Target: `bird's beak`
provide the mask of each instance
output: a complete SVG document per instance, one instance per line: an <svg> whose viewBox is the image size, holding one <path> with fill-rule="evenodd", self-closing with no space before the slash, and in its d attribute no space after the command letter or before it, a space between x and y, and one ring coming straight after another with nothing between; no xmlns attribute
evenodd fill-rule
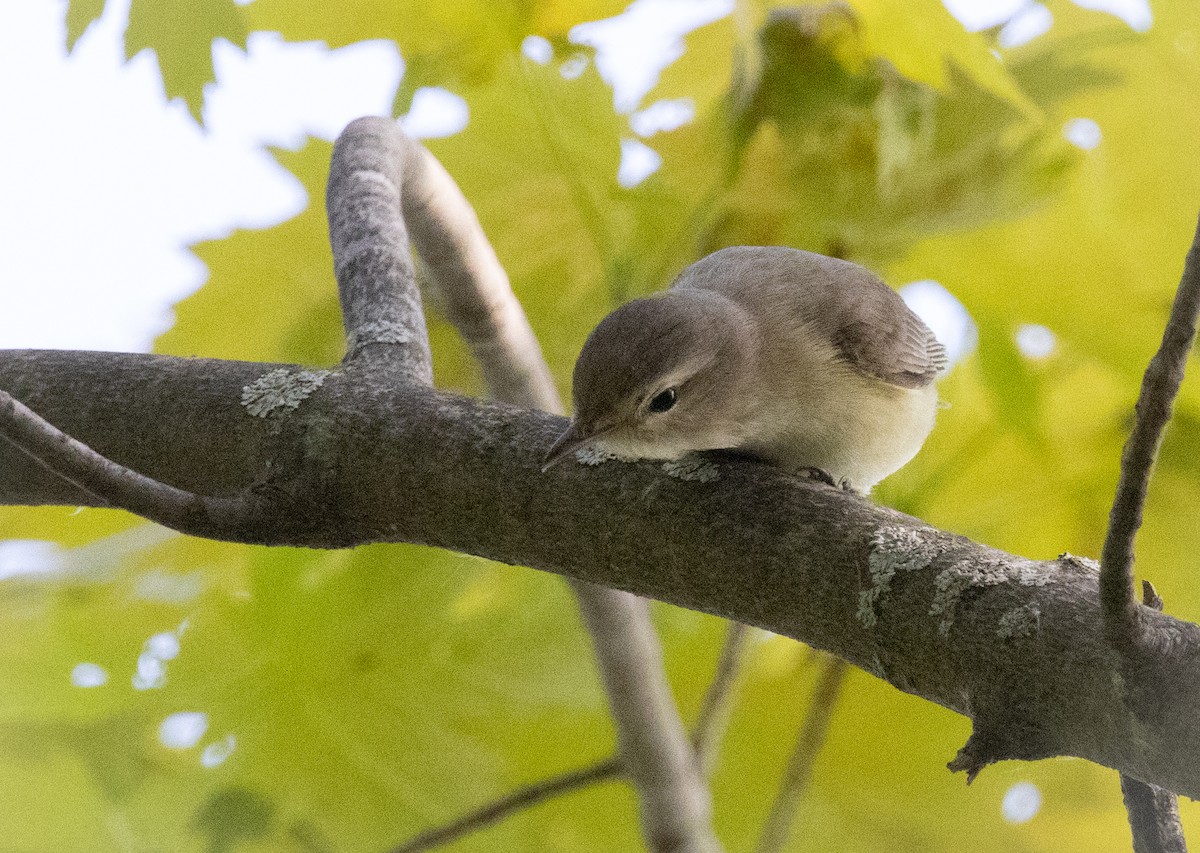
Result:
<svg viewBox="0 0 1200 853"><path fill-rule="evenodd" d="M596 433L589 431L574 418L566 429L559 437L543 459L542 472L545 472L573 454L577 450L583 447L597 437Z"/></svg>

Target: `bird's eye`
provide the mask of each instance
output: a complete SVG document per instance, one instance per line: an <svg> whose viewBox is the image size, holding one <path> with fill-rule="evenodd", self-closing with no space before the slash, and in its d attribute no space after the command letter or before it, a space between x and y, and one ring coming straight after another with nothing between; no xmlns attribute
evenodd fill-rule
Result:
<svg viewBox="0 0 1200 853"><path fill-rule="evenodd" d="M675 405L677 398L677 392L675 388L668 388L655 396L650 402L647 410L652 413L660 413L668 411Z"/></svg>

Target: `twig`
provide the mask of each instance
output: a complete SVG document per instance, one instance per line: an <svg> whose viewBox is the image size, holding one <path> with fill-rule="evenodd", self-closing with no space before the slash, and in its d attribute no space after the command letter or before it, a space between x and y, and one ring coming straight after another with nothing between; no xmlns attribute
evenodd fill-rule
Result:
<svg viewBox="0 0 1200 853"><path fill-rule="evenodd" d="M406 138L403 197L406 220L419 253L442 298L448 317L471 348L493 398L508 403L560 414L563 409L551 375L529 322L489 241L483 231L473 208L441 163L419 144Z"/></svg>
<svg viewBox="0 0 1200 853"><path fill-rule="evenodd" d="M1120 784L1132 834L1134 853L1186 853L1186 844L1179 815L1177 796L1171 792L1143 782L1125 774L1120 774ZM1161 611L1164 603L1149 581L1143 581L1143 603L1154 610Z"/></svg>
<svg viewBox="0 0 1200 853"><path fill-rule="evenodd" d="M347 341L347 361L352 362L369 348L372 364L387 360L401 375L427 386L432 384L432 366L427 333L401 206L401 188L404 184L405 140L391 121L380 118L360 118L346 126L335 144L327 188L326 202L332 251Z"/></svg>
<svg viewBox="0 0 1200 853"><path fill-rule="evenodd" d="M591 785L617 778L621 773L621 763L616 757L604 761L521 787L510 794L463 816L453 822L427 831L392 849L389 853L420 853L453 842L459 838L492 825L516 811L532 807L557 796Z"/></svg>
<svg viewBox="0 0 1200 853"><path fill-rule="evenodd" d="M758 843L755 853L776 853L784 849L798 805L807 787L815 761L826 736L834 707L848 667L846 662L834 656L827 656L818 679L809 707Z"/></svg>
<svg viewBox="0 0 1200 853"><path fill-rule="evenodd" d="M692 732L692 741L698 762L705 777L710 776L715 766L721 740L727 726L744 649L749 630L748 626L736 621L730 621L713 678L707 689Z"/></svg>
<svg viewBox="0 0 1200 853"><path fill-rule="evenodd" d="M6 392L0 390L0 436L52 472L88 494L98 498L101 505L123 508L170 528L194 535L217 539L242 535L256 523L265 524L265 517L258 517L245 500L210 498L177 488L141 474L109 459L78 440L64 433Z"/></svg>
<svg viewBox="0 0 1200 853"><path fill-rule="evenodd" d="M1126 653L1138 648L1141 624L1133 586L1134 539L1141 525L1143 508L1153 468L1197 331L1197 316L1200 311L1200 228L1198 224L1160 347L1147 368L1136 407L1135 425L1123 451L1119 478L1101 558L1100 594L1105 635L1118 650Z"/></svg>
<svg viewBox="0 0 1200 853"><path fill-rule="evenodd" d="M561 414L562 407L534 334L500 264L471 207L452 178L422 146L406 137L395 123L379 119L359 119L343 135L349 147L356 135L351 129L370 127L372 148L403 160L401 194L404 218L420 254L446 303L449 317L472 348L495 399ZM639 794L644 830L653 850L714 851L719 849L711 829L709 795L673 701L662 664L661 650L644 601L629 594L577 580L570 580L593 642L617 731L619 751L630 780ZM352 233L343 241L354 247L359 239ZM370 323L370 313L363 312L356 322ZM331 204L331 233L336 218ZM348 160L358 162L358 155L346 155Z"/></svg>
<svg viewBox="0 0 1200 853"><path fill-rule="evenodd" d="M620 777L624 771L621 760L615 756L585 767L563 773L523 787L439 827L432 828L393 849L390 853L416 853L449 843L463 836L493 825L518 810L534 807L550 799L567 794L591 785ZM742 651L749 628L743 624L731 621L712 681L707 691L692 734L692 741L699 757L705 750L714 751L727 715Z"/></svg>

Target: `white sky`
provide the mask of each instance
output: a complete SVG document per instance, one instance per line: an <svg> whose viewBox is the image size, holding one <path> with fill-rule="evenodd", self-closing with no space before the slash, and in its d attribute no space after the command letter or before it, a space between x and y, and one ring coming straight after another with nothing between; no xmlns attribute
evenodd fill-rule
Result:
<svg viewBox="0 0 1200 853"><path fill-rule="evenodd" d="M71 57L64 56L64 0L26 0L0 3L0 155L7 166L0 189L0 348L31 347L143 350L171 323L171 304L201 286L208 272L183 247L186 243L225 235L235 228L264 228L297 213L306 202L298 183L261 150L263 145L298 147L308 134L330 139L356 115L387 113L403 65L393 44L375 41L331 51L318 44L288 45L272 34L253 34L247 54L220 42L214 51L219 84L209 89L206 104L207 130L198 128L180 103L166 104L156 63L146 52L124 64L121 39L130 0L110 0L104 16L83 36ZM613 79L616 105L624 112L636 110L662 64L678 54L683 31L727 13L733 0L638 0L618 24L603 22L577 28L576 39L599 47L598 66ZM1047 25L1048 12L1028 0L943 0L969 29L995 25L1019 12L1010 40L1037 35L1028 27ZM406 125L415 132L434 133L444 122L461 125L466 118L463 105L445 92L426 92ZM628 186L654 167L656 154L634 138L627 141L621 181ZM658 105L634 116L639 133L651 133L656 125L688 120L687 104ZM1119 11L1133 27L1150 26L1147 0L1079 0L1079 4Z"/></svg>

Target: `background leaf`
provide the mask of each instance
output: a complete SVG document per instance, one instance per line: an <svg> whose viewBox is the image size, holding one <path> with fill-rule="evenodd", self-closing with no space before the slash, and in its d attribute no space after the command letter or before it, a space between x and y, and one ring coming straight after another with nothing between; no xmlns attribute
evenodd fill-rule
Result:
<svg viewBox="0 0 1200 853"><path fill-rule="evenodd" d="M878 487L873 498L989 544L1032 557L1098 553L1140 373L1157 344L1200 199L1199 12L1188 2L1155 3L1153 26L1137 34L1112 17L1054 1L1052 30L1022 47L1001 48L991 32L967 33L934 1L908 5L866 0L828 8L742 1L731 15L697 30L645 100L690 99L696 120L644 139L662 158L661 168L632 188L617 181L622 144L636 135L596 70L593 52L568 41L571 26L620 12L617 2L396 3L259 0L247 6L135 2L127 50L156 49L168 87L198 112L215 37L245 43L242 25L338 46L372 38L394 39L407 62L398 107L418 85L445 85L468 103L466 131L428 143L474 203L564 389L585 334L617 302L659 289L704 252L733 243L784 243L863 261L895 283L936 279L967 308L979 342L941 383L939 424L917 460ZM613 734L572 598L556 577L417 547L373 547L342 553L240 547L183 538L104 510L2 508L0 574L24 547L47 571L0 580L0 802L0 832L13 850L377 851L525 783L611 755ZM818 851L1124 851L1130 845L1115 774L1079 760L991 766L970 789L944 768L968 734L967 720L852 671L797 822L792 849ZM157 345L165 353L329 365L341 356L343 338L322 205L330 145L313 139L299 150L273 152L308 192L309 208L287 223L194 246L211 275ZM717 831L730 851L752 849L815 680L807 649L784 638L756 634L713 785ZM1200 620L1195 508L1200 502L1200 385L1186 383L1139 536L1139 573L1154 580L1173 615ZM449 850L635 851L642 848L632 793L615 782L554 801L459 842ZM686 720L694 720L725 632L719 619L655 605L671 681ZM479 375L430 294L427 303L438 385L480 394ZM1020 781L1035 783L1044 803L1032 822L1010 824L1000 805ZM203 731L192 746L167 747L161 726L179 714L202 714ZM1048 354L1026 355L1014 335L1027 323L1047 327L1055 342ZM526 35L548 38L553 53L544 65L520 53ZM73 1L68 15L72 43L99 9ZM1200 811L1184 802L1185 827L1200 833Z"/></svg>
<svg viewBox="0 0 1200 853"><path fill-rule="evenodd" d="M153 49L157 56L167 98L182 97L196 122L201 122L204 86L214 80L212 41L222 38L245 50L247 29L239 8L233 0L132 0L128 28L126 32L126 57L131 58L144 49Z"/></svg>

